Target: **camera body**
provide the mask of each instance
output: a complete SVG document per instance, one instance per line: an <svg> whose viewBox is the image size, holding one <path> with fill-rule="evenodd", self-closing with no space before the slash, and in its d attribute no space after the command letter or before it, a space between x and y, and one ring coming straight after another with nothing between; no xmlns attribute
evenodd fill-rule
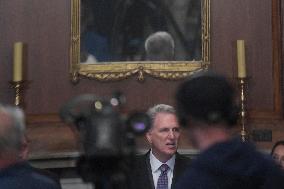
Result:
<svg viewBox="0 0 284 189"><path fill-rule="evenodd" d="M79 133L80 141L82 141L83 153L77 161L77 169L80 176L87 182L91 182L95 184L97 188L120 188L124 188L127 184L127 173L131 167L136 152L135 137L138 135L144 134L150 126L150 118L145 113L137 112L126 116L120 112L120 108L125 100L121 95L116 95L108 100L108 99L99 98L91 94L86 94L75 97L61 107L60 116L64 122L74 125Z"/></svg>

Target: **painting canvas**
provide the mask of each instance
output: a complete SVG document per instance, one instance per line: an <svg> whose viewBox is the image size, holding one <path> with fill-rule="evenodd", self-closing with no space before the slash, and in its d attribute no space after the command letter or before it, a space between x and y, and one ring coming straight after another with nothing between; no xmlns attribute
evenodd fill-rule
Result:
<svg viewBox="0 0 284 189"><path fill-rule="evenodd" d="M129 62L134 61L145 61L146 57L145 42L151 34L161 31L169 34L174 42L174 53L172 61L189 61L202 59L202 34L201 1L199 0L109 0L81 0L80 15L80 63L97 63L120 62L125 61ZM158 46L158 50L163 49ZM162 44L160 47L166 46Z"/></svg>

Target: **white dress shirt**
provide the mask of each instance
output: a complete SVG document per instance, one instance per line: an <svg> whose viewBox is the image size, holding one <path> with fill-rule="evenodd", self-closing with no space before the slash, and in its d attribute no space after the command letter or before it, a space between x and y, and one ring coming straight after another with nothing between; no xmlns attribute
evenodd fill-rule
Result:
<svg viewBox="0 0 284 189"><path fill-rule="evenodd" d="M175 155L170 159L166 162L164 163L160 162L153 154L151 149L150 154L150 162L152 173L155 189L157 186L157 182L159 177L161 173L161 170L160 172L159 167L163 164L167 164L169 167L169 169L167 173L168 181L168 189L172 188L171 187L173 175L174 166L175 162Z"/></svg>

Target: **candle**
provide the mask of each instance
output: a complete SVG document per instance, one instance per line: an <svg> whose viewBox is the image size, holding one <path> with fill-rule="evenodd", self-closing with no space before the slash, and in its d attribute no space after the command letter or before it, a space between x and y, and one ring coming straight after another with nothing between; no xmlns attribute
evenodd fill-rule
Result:
<svg viewBox="0 0 284 189"><path fill-rule="evenodd" d="M246 71L245 54L245 44L244 40L237 40L237 54L238 70L238 77L241 78L245 78L246 76Z"/></svg>
<svg viewBox="0 0 284 189"><path fill-rule="evenodd" d="M23 77L23 47L23 43L21 42L18 42L14 43L13 66L13 81L15 82L22 81Z"/></svg>

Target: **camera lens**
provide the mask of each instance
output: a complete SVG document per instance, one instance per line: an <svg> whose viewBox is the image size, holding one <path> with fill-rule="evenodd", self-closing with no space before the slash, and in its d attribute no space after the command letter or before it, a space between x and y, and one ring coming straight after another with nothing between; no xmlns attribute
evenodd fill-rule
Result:
<svg viewBox="0 0 284 189"><path fill-rule="evenodd" d="M141 135L147 132L150 127L150 119L147 114L139 112L138 112L131 114L126 122L127 123L127 127L131 130L130 131L137 135Z"/></svg>

